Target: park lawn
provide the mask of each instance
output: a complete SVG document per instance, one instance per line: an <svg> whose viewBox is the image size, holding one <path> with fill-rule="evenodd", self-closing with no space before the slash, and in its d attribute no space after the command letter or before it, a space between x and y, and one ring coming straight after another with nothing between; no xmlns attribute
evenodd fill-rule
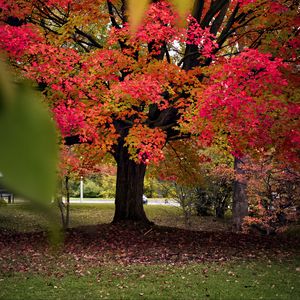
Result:
<svg viewBox="0 0 300 300"><path fill-rule="evenodd" d="M74 300L79 299L248 299L299 299L300 295L299 281L300 277L300 272L296 270L296 266L300 266L300 259L288 261L235 261L223 263L176 265L129 265L125 266L111 264L98 268L91 268L81 275L67 274L59 278L52 276L45 276L27 273L1 276L0 281L0 299L10 300L53 299L70 299Z"/></svg>
<svg viewBox="0 0 300 300"><path fill-rule="evenodd" d="M34 211L30 205L21 203L23 204L5 205L0 205L0 228L14 230L20 232L28 232L46 230L48 226L47 220L42 216ZM74 227L88 225L92 225L108 223L112 221L114 213L114 204L70 204L70 227ZM144 206L149 219L161 225L169 225L173 226L180 225L184 225L183 219L181 215L181 211L178 207L164 206L157 206L154 205L150 206ZM54 222L61 222L58 207L57 210L57 218Z"/></svg>
<svg viewBox="0 0 300 300"><path fill-rule="evenodd" d="M47 229L48 223L44 218L31 209L30 204L16 204L12 205L0 205L0 228L12 229L21 232L27 232L38 231ZM114 212L114 204L71 204L70 217L70 227L75 227L87 225L94 225L98 224L109 223L112 221ZM181 207L154 205L144 205L145 211L149 219L158 225L182 228L186 228L186 227ZM191 221L192 225L188 229L209 231L216 230L226 230L230 225L227 219L223 220L219 220L213 217L204 217L192 216ZM57 218L55 222L61 222L58 207L57 210Z"/></svg>
<svg viewBox="0 0 300 300"><path fill-rule="evenodd" d="M209 218L207 224L205 218L196 218L192 221L200 228L210 227L210 232L201 231L195 232L174 228L158 226L148 229L137 226L128 227L105 224L111 221L114 208L113 204L94 204L90 205L71 205L71 225L73 229L69 231L61 252L51 254L45 242L45 236L39 232L47 229L47 221L24 205L9 205L0 207L0 299L10 300L27 299L72 299L249 299L300 299L299 281L300 277L300 267L299 248L295 244L295 235L286 246L285 239L261 238L235 234L224 231L218 231L222 224ZM181 227L185 224L178 208L166 206L144 206L149 219L160 225ZM56 221L59 222L59 214Z"/></svg>

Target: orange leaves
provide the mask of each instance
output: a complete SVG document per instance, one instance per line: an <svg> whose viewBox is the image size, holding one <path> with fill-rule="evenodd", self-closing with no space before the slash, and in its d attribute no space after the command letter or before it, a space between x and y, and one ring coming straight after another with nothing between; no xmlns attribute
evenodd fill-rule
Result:
<svg viewBox="0 0 300 300"><path fill-rule="evenodd" d="M138 74L134 76L127 77L125 81L120 82L119 84L115 86L114 90L114 94L120 95L116 96L122 101L128 101L135 105L140 106L143 102L147 105L153 103L157 103L158 107L162 109L167 108L167 103L162 96L163 91L158 81L157 81L149 74Z"/></svg>
<svg viewBox="0 0 300 300"><path fill-rule="evenodd" d="M147 164L151 162L157 163L165 158L163 154L162 149L166 141L166 135L161 129L157 128L152 129L146 126L141 124L137 124L131 128L129 133L125 140L130 153L132 157L142 163Z"/></svg>
<svg viewBox="0 0 300 300"><path fill-rule="evenodd" d="M16 16L21 15L21 8L26 4L25 12L30 12L34 24L15 28L2 24L3 32L0 36L1 48L11 53L16 65L24 68L24 74L46 88L47 100L54 109L57 121L64 136L68 134L79 134L83 140L102 143L107 151L118 142L117 137L130 131L126 141L132 155L144 163L162 159L161 149L167 137L188 133L197 135L201 146L209 146L214 142L232 150L235 154L255 148L276 147L286 156L287 151L295 156L299 145L299 134L295 114L298 106L289 104L296 96L294 88L286 89L287 81L281 72L285 64L273 56L258 50L246 50L245 46L254 44L258 31L268 35L265 43L273 42L282 58L295 60L298 41L292 33L291 25L296 13L281 0L268 2L260 0L235 0L221 10L217 9L218 1L205 1L200 19L189 17L185 28L178 26L178 14L172 5L184 7L182 1L155 1L148 6L142 1L138 5L149 7L140 24L135 23L136 31L132 33L120 1L107 2L103 0L92 1L58 0L42 1L16 1L19 8ZM5 12L12 13L12 2L1 0L0 6ZM243 9L236 12L232 26L229 21L238 2ZM288 23L283 29L276 23L288 16ZM263 42L256 45L264 50L267 46ZM182 65L189 66L187 71L182 69ZM40 30L43 38L37 37ZM218 28L218 20L223 22ZM121 129L115 124L122 124Z"/></svg>
<svg viewBox="0 0 300 300"><path fill-rule="evenodd" d="M84 58L84 62L82 68L82 76L91 76L91 83L95 80L104 81L119 81L120 75L121 77L120 71L125 72L130 72L135 69L136 63L134 59L128 56L123 54L121 51L113 49L104 49L100 50L97 50L90 53Z"/></svg>

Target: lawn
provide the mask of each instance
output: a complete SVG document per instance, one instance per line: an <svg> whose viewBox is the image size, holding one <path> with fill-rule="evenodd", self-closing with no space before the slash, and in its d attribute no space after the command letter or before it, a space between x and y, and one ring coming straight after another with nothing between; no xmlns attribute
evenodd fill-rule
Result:
<svg viewBox="0 0 300 300"><path fill-rule="evenodd" d="M35 299L129 299L248 299L299 299L300 292L299 285L299 276L294 267L297 262L299 266L300 261L287 261L283 263L278 262L265 264L264 262L235 262L220 264L213 263L209 264L190 264L181 266L173 265L152 265L148 266L138 265L121 266L117 265L107 265L101 268L94 268L81 275L66 275L61 278L31 274L18 274L14 276L1 277L0 299L12 300Z"/></svg>
<svg viewBox="0 0 300 300"><path fill-rule="evenodd" d="M283 236L276 237L254 236L233 233L227 230L220 231L222 223L211 218L206 223L204 218L193 217L193 226L198 229L211 229L194 231L182 229L184 222L177 207L145 206L148 217L159 225L147 227L137 225L112 225L107 223L112 220L113 205L107 204L99 205L73 205L71 213L71 228L66 234L64 244L54 250L48 242L44 231L48 223L36 214L20 205L0 206L0 299L143 299L300 299L299 279L300 275L299 238L295 235L291 237Z"/></svg>
<svg viewBox="0 0 300 300"><path fill-rule="evenodd" d="M17 204L13 205L6 205L0 206L0 228L14 229L23 232L44 230L47 229L47 222L43 218L36 214L31 210L29 205L23 204ZM70 221L70 227L74 227L86 225L94 225L104 223L109 223L112 221L114 212L114 204L71 204ZM149 219L158 225L182 228L186 228L182 211L180 207L152 205L145 205L144 208ZM213 217L202 217L192 216L191 219L192 226L187 229L196 230L212 231L228 229L230 225L228 220L220 220ZM57 209L57 218L56 222L60 222L60 217Z"/></svg>

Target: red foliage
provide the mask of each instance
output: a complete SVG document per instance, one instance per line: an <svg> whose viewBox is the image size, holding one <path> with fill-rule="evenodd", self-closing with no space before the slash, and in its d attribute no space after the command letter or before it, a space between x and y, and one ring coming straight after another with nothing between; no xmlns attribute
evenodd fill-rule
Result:
<svg viewBox="0 0 300 300"><path fill-rule="evenodd" d="M49 0L45 1L15 1L1 0L0 48L7 52L14 65L22 69L23 75L47 87L45 93L63 137L80 134L81 141L93 142L100 149L100 154L110 151L122 140L129 149L133 158L143 163L157 162L163 159L162 148L169 139L185 136L190 133L195 134L204 147L220 140L225 141L233 154L238 156L248 151L252 155L260 151L275 148L279 156L284 157L294 163L299 163L299 121L297 117L300 108L291 94L292 70L298 58L295 50L299 43L294 23L297 18L294 6L281 1L235 0L224 10L218 10L213 14L214 3L206 1L200 18L188 16L186 28L178 26L178 15L167 1L156 1L150 5L142 23L134 35L129 29L127 19L117 1L96 1ZM23 22L20 26L12 26L8 17L13 17ZM186 67L186 61L195 56L192 67ZM265 41L270 41L274 47L270 47Z"/></svg>
<svg viewBox="0 0 300 300"><path fill-rule="evenodd" d="M256 50L246 50L238 56L231 59L223 64L222 69L218 68L212 73L199 98L197 113L193 112L192 123L192 130L196 132L202 127L200 138L205 144L209 144L217 135L226 136L230 147L235 155L255 149L267 149L275 146L282 149L284 145L290 144L289 150L298 148L298 132L297 127L300 123L295 118L300 106L288 102L282 97L288 84L287 80L281 70L288 67L281 59L272 59L271 54L263 54ZM296 152L295 156L290 156L291 161L297 162L299 158ZM285 124L280 128L278 124ZM288 122L295 119L295 122Z"/></svg>
<svg viewBox="0 0 300 300"><path fill-rule="evenodd" d="M197 21L196 19L189 15L188 20L189 24L187 33L186 42L188 44L197 45L198 47L199 52L206 58L213 57L212 53L218 46L218 45L215 40L216 37L212 34L210 33L210 29L207 27L203 29Z"/></svg>
<svg viewBox="0 0 300 300"><path fill-rule="evenodd" d="M38 33L36 28L30 24L26 24L19 27L12 26L8 25L2 25L0 33L0 45L1 49L3 49L12 57L18 58L25 54L31 46L35 47L34 46L42 41L42 39Z"/></svg>
<svg viewBox="0 0 300 300"><path fill-rule="evenodd" d="M249 202L249 216L245 218L243 226L245 231L257 230L261 232L268 233L280 232L286 230L290 224L298 221L300 216L298 211L300 203L300 175L298 171L283 163L278 163L271 153L267 153L258 160L248 161L243 167L245 173L239 180L247 180L247 191Z"/></svg>

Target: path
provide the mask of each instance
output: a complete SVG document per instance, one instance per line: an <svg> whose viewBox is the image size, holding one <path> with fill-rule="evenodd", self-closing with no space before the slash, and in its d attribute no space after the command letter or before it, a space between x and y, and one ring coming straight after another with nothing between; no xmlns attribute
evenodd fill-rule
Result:
<svg viewBox="0 0 300 300"><path fill-rule="evenodd" d="M79 198L71 198L70 201L71 204L110 204L114 203L114 199L110 199L92 198L84 198L81 202ZM156 198L154 199L148 199L148 201L147 205L157 205L176 206L181 206L177 202L171 199L168 199L167 202L163 199Z"/></svg>

